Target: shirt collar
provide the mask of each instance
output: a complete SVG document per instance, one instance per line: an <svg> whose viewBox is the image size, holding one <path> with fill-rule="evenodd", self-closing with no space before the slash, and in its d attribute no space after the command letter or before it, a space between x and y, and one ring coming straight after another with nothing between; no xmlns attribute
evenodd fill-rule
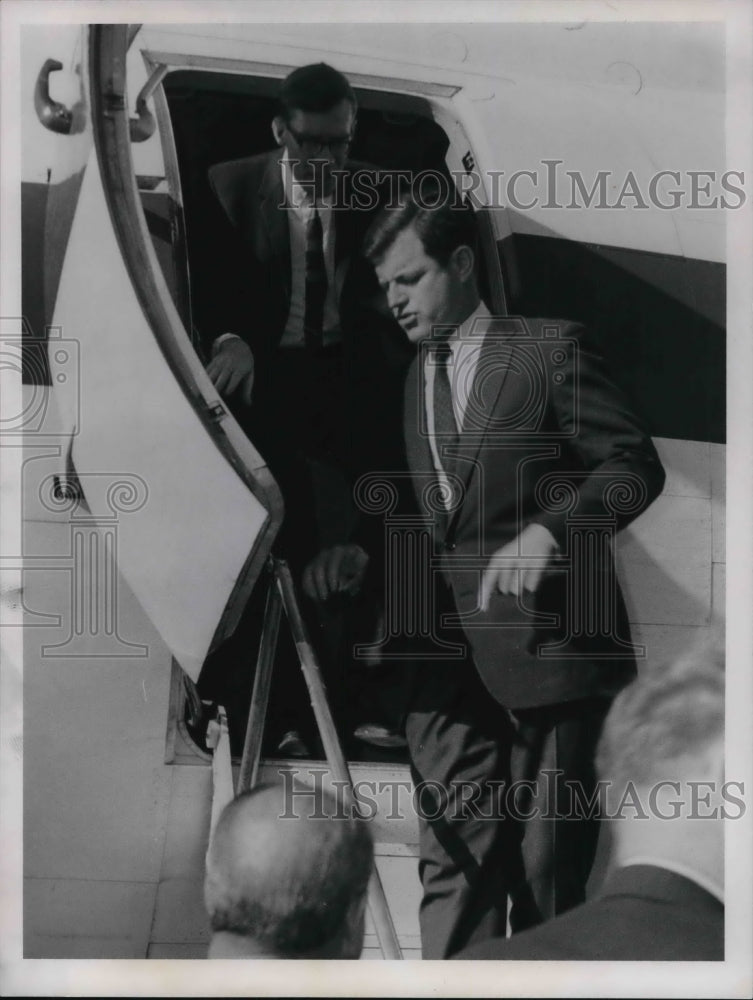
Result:
<svg viewBox="0 0 753 1000"><path fill-rule="evenodd" d="M449 346L454 349L456 345L468 340L473 332L475 324L479 321L486 321L492 317L484 302L481 299L475 311L462 322L448 339ZM482 324L482 329L485 334L485 324Z"/></svg>

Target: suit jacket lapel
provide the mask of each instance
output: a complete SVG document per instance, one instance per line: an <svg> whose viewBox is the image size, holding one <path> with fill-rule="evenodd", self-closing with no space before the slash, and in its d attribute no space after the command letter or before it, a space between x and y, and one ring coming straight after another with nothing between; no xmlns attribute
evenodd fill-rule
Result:
<svg viewBox="0 0 753 1000"><path fill-rule="evenodd" d="M408 371L405 384L404 431L408 464L412 474L414 488L419 502L419 509L425 513L422 496L426 481L426 474L435 475L428 437L422 430L425 426L424 383L423 362L424 354L419 350Z"/></svg>
<svg viewBox="0 0 753 1000"><path fill-rule="evenodd" d="M468 507L467 498L473 483L478 454L486 438L489 423L499 417L501 405L500 398L509 371L511 355L515 347L508 339L511 334L520 332L518 325L511 327L505 321L495 321L490 325L482 345L476 369L471 397L479 402L467 406L457 450L459 460L445 464L445 472L459 476L465 489L466 500L448 517L447 530L448 534L457 520ZM425 352L420 349L408 372L405 391L405 439L409 467L414 474L414 485L419 503L423 510L422 492L426 484L426 475L436 475L428 437L425 431L426 423L424 369Z"/></svg>
<svg viewBox="0 0 753 1000"><path fill-rule="evenodd" d="M420 511L428 519L437 525L440 537L446 537L458 511L443 514L436 492L433 497L432 507L427 506L425 491L430 484L438 479L427 431L425 377L424 367L426 358L425 350L420 349L410 368L406 379L404 421L407 458ZM444 471L450 476L455 473L452 456L445 456L443 460Z"/></svg>
<svg viewBox="0 0 753 1000"><path fill-rule="evenodd" d="M482 343L470 396L471 400L465 411L460 440L461 446L465 440L464 454L474 459L483 442L488 426L492 419L498 417L499 399L510 368L510 360L514 345L509 340L510 334L518 331L509 329L503 321L492 320Z"/></svg>
<svg viewBox="0 0 753 1000"><path fill-rule="evenodd" d="M336 265L351 257L356 248L358 232L359 213L357 208L347 208L342 207L334 209L334 220L336 237L335 246L335 261ZM344 172L340 188L336 187L335 203L344 206L350 205L353 197L352 184L352 176L358 165L348 160L344 166Z"/></svg>
<svg viewBox="0 0 753 1000"><path fill-rule="evenodd" d="M359 214L357 208L333 208L333 221L335 229L335 287L337 302L341 300L347 272L352 263L352 258L358 249L359 237ZM349 205L353 194L351 183L352 173L358 166L348 160L343 168L345 172L341 184L341 189L336 189L335 204Z"/></svg>
<svg viewBox="0 0 753 1000"><path fill-rule="evenodd" d="M289 301L291 290L291 259L290 240L287 213L284 208L285 196L281 173L279 151L274 151L268 160L258 193L260 201L260 218L272 251L272 255L280 259L279 279Z"/></svg>
<svg viewBox="0 0 753 1000"><path fill-rule="evenodd" d="M500 399L510 367L510 361L514 346L509 339L510 334L519 332L517 324L511 329L505 320L492 320L482 343L468 405L465 412L458 445L458 457L452 470L462 481L466 500L475 480L474 473L478 467L477 456L486 439L490 422L499 416L501 405ZM448 531L452 529L468 504L464 503L455 510L449 521Z"/></svg>
<svg viewBox="0 0 753 1000"><path fill-rule="evenodd" d="M288 219L286 211L280 207L286 201L280 166L280 151L276 150L269 157L258 193L260 201L260 218L274 256L278 256L280 260L280 282L289 301L291 291L291 255ZM333 212L335 229L335 277L338 300L342 291L345 274L353 248L354 238L354 211L336 208ZM351 164L346 164L346 173L342 187L344 193L340 200L347 206L350 196L350 180Z"/></svg>

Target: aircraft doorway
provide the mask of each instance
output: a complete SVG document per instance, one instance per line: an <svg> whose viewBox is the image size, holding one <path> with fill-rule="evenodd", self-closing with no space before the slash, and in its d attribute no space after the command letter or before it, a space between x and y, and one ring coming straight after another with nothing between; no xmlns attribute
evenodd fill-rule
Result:
<svg viewBox="0 0 753 1000"><path fill-rule="evenodd" d="M227 266L218 246L228 225L209 182L208 173L213 165L275 149L270 122L275 115L278 78L177 68L163 79L164 112L170 119L161 123L166 159L173 157L172 171L179 180L183 209L189 283L183 313L190 311L194 344L205 359L210 355L212 338L217 332L216 310L234 311L217 300L217 266ZM398 736L401 720L394 713L395 691L405 681L400 665L353 660L350 649L379 637L382 583L344 609L308 610L315 644L322 662L336 665L325 672L329 694L347 756L352 760L404 763L407 759ZM359 105L356 132L348 158L386 170L442 173L452 184L448 164L451 152L459 163L468 149L451 149L451 139L436 119L431 102L424 96L356 87ZM187 729L201 749L207 718L217 703L227 710L233 757L241 756L265 600L265 586L257 584L236 633L207 657L193 697L175 707L175 718L186 720ZM304 741L315 757L321 756L294 647L282 627L264 752L273 754L280 739L293 725L285 720L290 703L306 708L310 723ZM414 352L395 322L381 319L379 350L388 356L395 389L394 424L388 432L396 439L401 436L399 385ZM478 273L485 298L498 307L504 296L494 237L481 242L485 253ZM389 748L354 739L355 729L374 724L384 731ZM340 502L336 487L327 506L331 520L354 518L352 506ZM243 414L230 398L226 402L243 427ZM492 224L481 212L485 228ZM374 391L365 385L359 391Z"/></svg>

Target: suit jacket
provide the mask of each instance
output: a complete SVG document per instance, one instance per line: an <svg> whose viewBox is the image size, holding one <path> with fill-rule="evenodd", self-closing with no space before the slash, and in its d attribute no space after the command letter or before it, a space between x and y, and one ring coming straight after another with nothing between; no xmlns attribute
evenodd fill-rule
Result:
<svg viewBox="0 0 753 1000"><path fill-rule="evenodd" d="M280 164L281 152L277 149L270 152L214 165L209 172L210 185L234 233L235 239L225 230L224 240L232 242L232 254L238 258L240 267L235 276L246 291L234 309L231 330L245 337L256 350L276 347L283 333L289 309L291 289L291 266L289 228ZM335 225L335 285L343 323L347 327L348 311L353 299L343 295L355 273L373 294L375 283L373 277L369 285L369 269L354 267L359 247L376 207L377 177L376 167L348 160L336 188L334 215ZM356 171L368 173L365 192L355 191L353 178ZM358 197L364 205L369 202L369 189L373 192L373 202L367 210L349 208ZM223 252L223 266L229 254Z"/></svg>
<svg viewBox="0 0 753 1000"><path fill-rule="evenodd" d="M724 961L724 906L720 901L696 883L663 868L645 865L634 865L616 870L608 879L601 896L537 927L508 938L493 938L464 950L452 957L460 959L535 960Z"/></svg>
<svg viewBox="0 0 753 1000"><path fill-rule="evenodd" d="M227 330L241 335L253 350L256 370L255 406L262 421L268 420L266 371L280 342L288 316L291 290L291 265L289 227L278 150L212 166L208 179L216 197L211 239L202 256L202 334L208 343ZM376 212L381 195L376 167L348 160L335 188L335 281L343 335L344 413L352 441L352 469L359 473L394 462L393 449L400 436L400 398L405 370L413 353L407 350L404 334L390 314L371 265L359 254L363 237Z"/></svg>
<svg viewBox="0 0 753 1000"><path fill-rule="evenodd" d="M434 472L425 425L423 349L407 375L404 418L407 457L422 514L433 520L435 562L451 592L451 610L458 612L479 673L495 699L510 709L533 707L586 697L613 694L634 677L635 667L624 603L616 578L611 550L612 535L644 510L662 489L664 473L649 435L604 370L582 327L570 322L511 318L494 320L485 337L458 445L446 451L444 466L455 478L461 499L453 512L446 516L430 493ZM560 545L560 558L532 595L517 598L496 593L486 614L477 610L480 568L487 566L489 556L534 521L547 526Z"/></svg>

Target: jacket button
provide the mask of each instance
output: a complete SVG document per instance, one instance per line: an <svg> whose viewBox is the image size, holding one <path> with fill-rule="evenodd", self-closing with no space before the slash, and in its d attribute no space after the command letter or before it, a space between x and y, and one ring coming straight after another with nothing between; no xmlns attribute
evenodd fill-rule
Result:
<svg viewBox="0 0 753 1000"><path fill-rule="evenodd" d="M445 542L444 545L444 550L447 551L454 551L457 545L453 542Z"/></svg>

